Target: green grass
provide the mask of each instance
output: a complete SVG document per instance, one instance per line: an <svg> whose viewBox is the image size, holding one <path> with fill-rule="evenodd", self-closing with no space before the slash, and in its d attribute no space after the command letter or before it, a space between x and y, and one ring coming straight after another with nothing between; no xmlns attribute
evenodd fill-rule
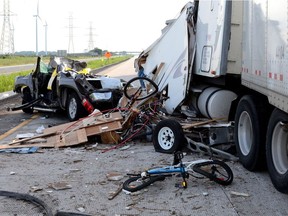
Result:
<svg viewBox="0 0 288 216"><path fill-rule="evenodd" d="M109 59L103 58L97 59L99 60L91 61L87 62L88 68L94 69L101 68L101 67L113 64L124 61L132 57L130 56L120 56L118 57L112 57Z"/></svg>
<svg viewBox="0 0 288 216"><path fill-rule="evenodd" d="M7 75L0 75L0 92L4 92L13 90L15 78L18 76L23 76L27 75L32 72L30 71L25 71L21 72L18 72Z"/></svg>
<svg viewBox="0 0 288 216"><path fill-rule="evenodd" d="M33 56L22 56L4 55L0 55L0 67L7 66L19 65L28 64L32 64L36 63L37 59L37 57ZM73 57L69 57L67 58L76 59L83 59L92 58L92 56L75 56ZM47 56L45 57L41 57L43 62L48 62L50 58L51 57Z"/></svg>
<svg viewBox="0 0 288 216"><path fill-rule="evenodd" d="M30 71L23 71L21 72L17 72L6 75L0 75L0 93L13 90L14 86L14 83L16 76L23 76L27 75L32 72ZM101 67L113 64L124 61L132 57L133 56L126 55L128 56L113 57L109 59L103 58L87 62L88 68L94 69L101 68ZM26 58L26 57L21 57L21 64L19 61L19 65L24 64L34 63L36 62L36 57L27 57L26 62L24 63L24 58ZM13 62L12 60L10 61L14 63L11 65L15 65L17 57L13 57ZM4 66L2 60L4 59L0 59L0 66ZM9 66L8 62L5 66ZM31 61L31 62L28 61L32 60Z"/></svg>
<svg viewBox="0 0 288 216"><path fill-rule="evenodd" d="M28 64L32 64L36 62L37 61L37 57L32 57L16 56L15 56L4 55L0 56L0 67L7 66L19 65ZM46 59L50 59L47 57L43 58Z"/></svg>

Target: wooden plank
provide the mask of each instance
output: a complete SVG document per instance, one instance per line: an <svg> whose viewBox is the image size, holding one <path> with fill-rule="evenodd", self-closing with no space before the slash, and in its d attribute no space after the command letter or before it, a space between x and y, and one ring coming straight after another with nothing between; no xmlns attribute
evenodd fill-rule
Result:
<svg viewBox="0 0 288 216"><path fill-rule="evenodd" d="M57 133L53 132L49 132L51 133L46 133L39 135L23 139L22 139L8 143L7 145L12 145L21 143L35 139L40 138L42 138L48 136L54 135Z"/></svg>
<svg viewBox="0 0 288 216"><path fill-rule="evenodd" d="M219 118L217 119L213 119L205 121L198 122L190 124L186 124L182 125L183 130L184 129L188 129L194 127L203 125L217 121L221 120L225 120L223 118Z"/></svg>
<svg viewBox="0 0 288 216"><path fill-rule="evenodd" d="M68 122L70 123L66 123L55 126L48 128L44 129L44 134L46 133L50 133L54 132L55 133L60 132L67 129L68 128L73 126L74 128L78 125L82 123L80 121L79 123L73 122Z"/></svg>
<svg viewBox="0 0 288 216"><path fill-rule="evenodd" d="M88 141L85 128L77 130L74 132L69 133L65 134L64 135L63 133L61 138L60 135L57 135L55 147L64 147L76 145L84 143Z"/></svg>
<svg viewBox="0 0 288 216"><path fill-rule="evenodd" d="M121 121L123 118L120 112L116 112L103 115L98 119L94 119L95 123L94 122L90 125L82 128L76 128L80 126L81 122L73 122L67 123L46 129L44 130L44 134L37 136L20 140L10 143L7 145L0 145L0 149L11 148L12 144L14 148L25 147L30 147L34 146L43 147L60 147L71 146L80 144L84 143L88 141L88 136L98 135L99 134L116 130L122 129ZM46 143L39 142L28 144L24 144L25 142L35 139L35 142L38 138L42 138L47 136ZM64 129L66 133L61 133ZM20 143L24 143L19 145L15 145ZM74 129L76 131L71 131Z"/></svg>
<svg viewBox="0 0 288 216"><path fill-rule="evenodd" d="M63 132L61 131L68 132L74 130L79 128L79 129L84 127L93 125L102 124L106 122L108 122L122 120L123 118L120 112L114 112L112 113L94 116L87 117L82 119L82 120L66 123L56 126L49 128L44 129L44 133L59 132Z"/></svg>
<svg viewBox="0 0 288 216"><path fill-rule="evenodd" d="M112 113L108 113L98 116L100 115L94 116L89 117L91 118L86 118L82 120L83 126L83 127L100 124L102 123L114 121L122 120L123 118L120 112L114 112Z"/></svg>
<svg viewBox="0 0 288 216"><path fill-rule="evenodd" d="M111 131L107 132L101 133L101 140L103 144L118 144L121 139L121 136L117 133L114 131Z"/></svg>
<svg viewBox="0 0 288 216"><path fill-rule="evenodd" d="M112 121L114 122L103 123L100 125L93 125L89 127L85 127L86 133L87 136L91 136L100 134L101 133L115 130L122 129L122 125L121 125L120 121Z"/></svg>

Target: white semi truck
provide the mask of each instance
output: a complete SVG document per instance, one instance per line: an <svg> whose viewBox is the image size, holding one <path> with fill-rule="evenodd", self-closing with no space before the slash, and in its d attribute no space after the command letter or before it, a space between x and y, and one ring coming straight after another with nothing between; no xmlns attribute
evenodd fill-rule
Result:
<svg viewBox="0 0 288 216"><path fill-rule="evenodd" d="M199 1L189 2L185 5L176 19L169 20L160 37L149 47L141 53L138 59L147 60L143 65L145 74L158 84L160 92L164 92L168 98L164 104L167 112L172 115L178 112L187 111L196 117L203 116L214 119L225 118L234 123L234 141L239 159L245 168L251 171L267 168L275 188L282 193L288 193L288 0L245 0L241 1L211 0L201 0Z"/></svg>

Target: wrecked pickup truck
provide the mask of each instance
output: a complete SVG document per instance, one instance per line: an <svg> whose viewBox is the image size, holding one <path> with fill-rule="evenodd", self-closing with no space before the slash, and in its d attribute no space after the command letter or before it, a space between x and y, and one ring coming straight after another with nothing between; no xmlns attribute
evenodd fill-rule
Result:
<svg viewBox="0 0 288 216"><path fill-rule="evenodd" d="M14 88L14 92L22 94L22 105L11 109L12 110L17 110L21 109L26 113L31 113L35 110L49 112L66 111L68 117L70 121L74 121L82 117L91 113L95 109L101 110L110 109L117 106L118 101L123 95L122 90L125 84L125 80L110 77L91 74L86 62L82 62L62 57L51 57L50 62L46 64L38 57L35 71L26 76L18 76L15 81Z"/></svg>

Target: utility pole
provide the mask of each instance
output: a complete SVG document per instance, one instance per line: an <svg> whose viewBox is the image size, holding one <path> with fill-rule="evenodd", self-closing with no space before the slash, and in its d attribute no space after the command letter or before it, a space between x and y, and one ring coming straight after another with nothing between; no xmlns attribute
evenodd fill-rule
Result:
<svg viewBox="0 0 288 216"><path fill-rule="evenodd" d="M3 54L14 54L15 50L14 49L14 27L12 27L10 19L11 18L9 17L13 15L10 10L10 4L9 0L3 0L4 3L3 8L4 10L0 15L4 17L4 19L2 29L0 45L0 53Z"/></svg>

